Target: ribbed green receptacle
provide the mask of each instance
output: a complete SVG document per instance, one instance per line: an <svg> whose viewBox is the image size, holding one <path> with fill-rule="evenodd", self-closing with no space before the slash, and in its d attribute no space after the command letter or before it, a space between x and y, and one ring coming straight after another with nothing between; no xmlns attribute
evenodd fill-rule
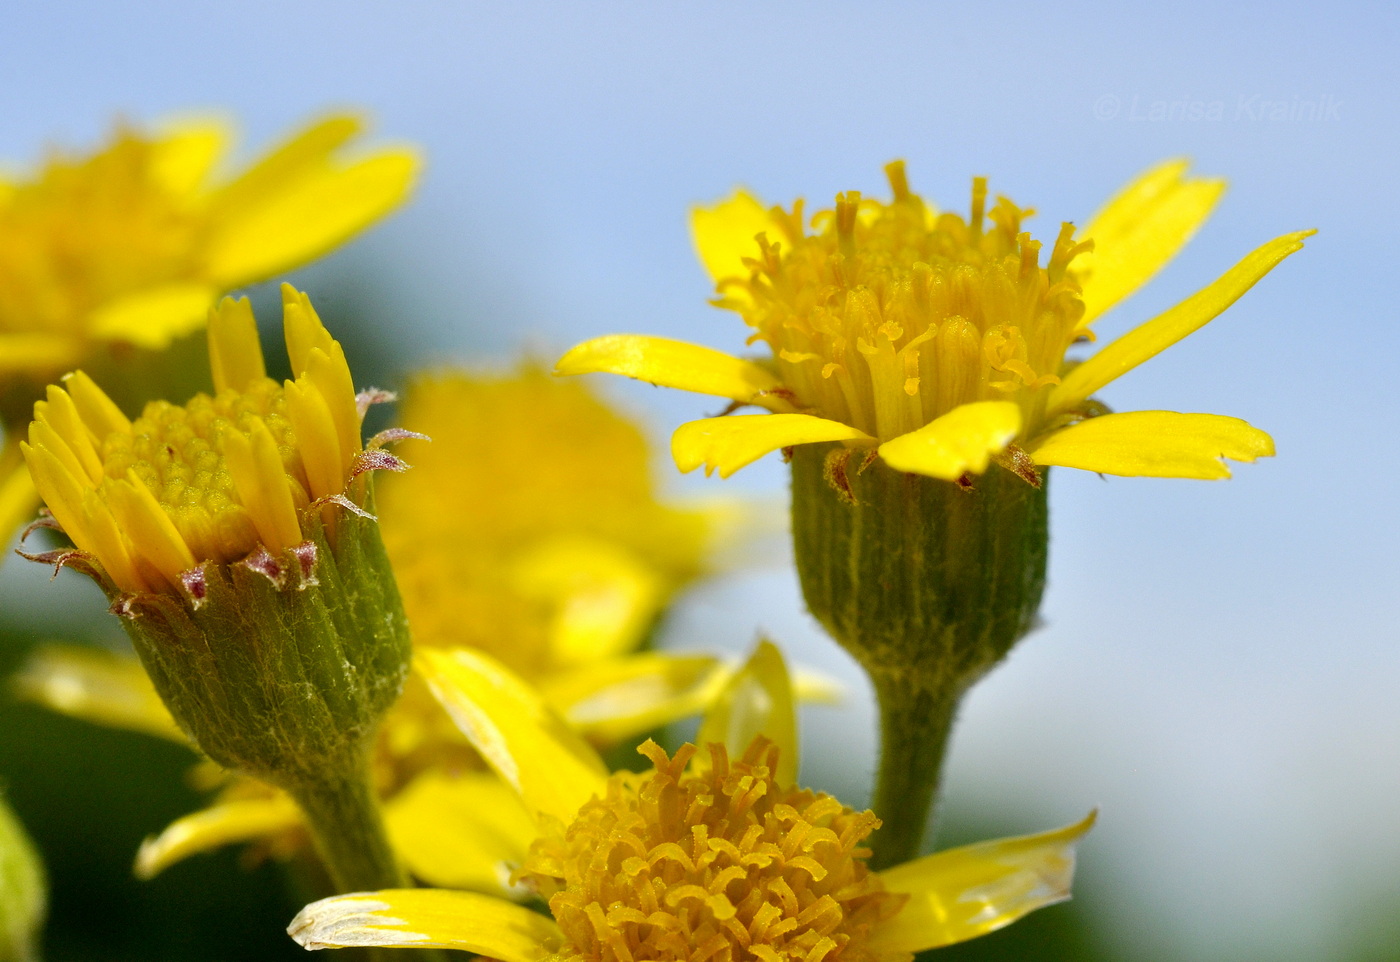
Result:
<svg viewBox="0 0 1400 962"><path fill-rule="evenodd" d="M114 604L159 694L180 726L209 757L226 767L282 787L300 803L335 884L342 892L386 888L403 885L369 782L369 754L381 719L399 696L408 670L412 646L400 597L375 522L349 514L337 519L333 536L318 525L313 532L314 565L290 552L261 565L205 565L198 604L189 596L155 592L114 598Z"/></svg>
<svg viewBox="0 0 1400 962"><path fill-rule="evenodd" d="M895 471L877 459L861 472L859 454L851 460L846 475L854 505L827 481L825 464L830 445L804 445L794 450L792 514L795 557L805 600L812 613L869 674L880 705L882 750L874 807L885 824L874 840L876 866L893 864L916 854L938 785L944 751L959 700L970 685L997 663L1032 626L1044 589L1048 542L1046 487L1036 487L994 465L966 491L953 483Z"/></svg>

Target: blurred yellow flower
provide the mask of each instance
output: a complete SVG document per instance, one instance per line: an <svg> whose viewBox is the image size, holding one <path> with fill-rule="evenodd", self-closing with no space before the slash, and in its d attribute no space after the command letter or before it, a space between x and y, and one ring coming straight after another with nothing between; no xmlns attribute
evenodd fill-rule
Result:
<svg viewBox="0 0 1400 962"><path fill-rule="evenodd" d="M692 344L638 335L615 335L584 342L559 360L558 373L610 372L767 408L765 415L710 418L681 425L673 438L673 455L683 472L702 465L725 476L767 453L796 445L834 441L881 458L894 469L946 480L982 473L994 459L1035 484L1037 467L1059 465L1118 475L1228 478L1223 458L1247 461L1274 453L1270 436L1233 417L1160 411L1108 414L1090 395L1213 319L1301 244L1310 231L1287 234L1263 245L1208 287L1077 364L1064 357L1073 343L1094 338L1090 323L1153 276L1204 222L1224 189L1221 181L1188 178L1183 160L1149 170L1110 201L1076 239L1074 225L1064 223L1043 265L1040 244L1021 228L1030 212L1001 197L988 211L986 179L975 179L970 218L936 211L909 188L901 162L886 167L894 198L886 204L848 191L807 221L801 199L789 210L766 207L744 191L691 215L698 255L719 287L716 305L737 312L772 351L772 362L751 362Z"/></svg>
<svg viewBox="0 0 1400 962"><path fill-rule="evenodd" d="M99 346L162 349L174 339L199 329L218 295L298 266L332 249L391 212L408 196L421 163L415 150L399 147L349 151L364 127L361 118L338 113L312 123L241 172L229 175L219 170L232 137L227 125L213 120L179 123L151 136L120 124L106 147L87 157L54 153L33 178L0 182L0 429L8 433L0 450L0 540L33 511L35 499L17 453L18 431L36 395L62 372L93 361Z"/></svg>
<svg viewBox="0 0 1400 962"><path fill-rule="evenodd" d="M985 935L1069 894L1076 845L1094 819L1048 833L975 845L927 856L876 874L867 867L864 840L881 825L874 812L855 812L827 794L797 788L797 745L792 690L780 654L765 642L733 680L702 723L698 741L669 756L651 740L638 749L654 764L651 772L608 774L600 758L568 729L520 678L484 653L420 651L421 670L443 703L534 818L515 839L517 879L549 903L548 917L509 901L466 892L424 889L363 892L329 898L305 907L288 930L306 948L377 946L455 948L510 962L622 962L629 959L730 959L907 962L913 953Z"/></svg>

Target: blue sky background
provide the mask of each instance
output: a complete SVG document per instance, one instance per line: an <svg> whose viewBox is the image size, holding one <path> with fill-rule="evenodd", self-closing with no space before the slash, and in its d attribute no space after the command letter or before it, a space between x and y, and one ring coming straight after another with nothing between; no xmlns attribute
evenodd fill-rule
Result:
<svg viewBox="0 0 1400 962"><path fill-rule="evenodd" d="M1316 226L1321 233L1211 326L1103 392L1115 409L1156 408L1236 414L1275 434L1280 455L1216 484L1055 475L1049 623L973 694L960 727L949 776L951 809L1010 813L1033 831L1102 805L1102 822L1083 855L1108 883L1092 890L1125 957L1326 959L1348 927L1400 890L1400 731L1397 524L1395 230L1400 72L1393 52L1398 16L1376 4L1188 4L1131 9L1080 4L622 4L70 3L12 5L0 30L0 157L23 168L49 143L91 145L119 112L137 121L214 107L238 116L251 151L326 106L367 106L384 137L422 143L430 162L415 204L382 228L297 280L312 289L369 274L381 325L412 361L511 359L527 344L547 355L593 334L639 330L738 350L745 332L737 318L706 307L707 283L689 248L685 209L744 183L771 200L825 202L841 188L883 193L882 163L903 156L915 187L945 207L963 207L973 173L1040 213L1032 228L1051 237L1059 220L1083 220L1128 177L1161 158L1184 154L1233 185L1212 222L1151 287L1101 321L1100 335L1117 334L1206 284L1256 245L1284 231ZM791 575L780 565L705 589L676 619L674 645L743 647L762 626L809 663L851 671L802 611ZM846 710L808 716L808 777L859 794L867 773L840 770L874 743L863 693ZM706 400L622 382L606 388L664 432L715 407ZM726 482L675 478L676 490L783 498L786 472L773 458ZM37 590L42 573L6 566L4 604Z"/></svg>

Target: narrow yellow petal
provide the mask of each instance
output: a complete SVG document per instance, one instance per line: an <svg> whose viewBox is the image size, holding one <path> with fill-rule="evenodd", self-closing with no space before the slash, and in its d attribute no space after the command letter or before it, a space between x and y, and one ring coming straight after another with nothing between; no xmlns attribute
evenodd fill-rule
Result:
<svg viewBox="0 0 1400 962"><path fill-rule="evenodd" d="M231 389L242 391L266 377L266 369L254 315L248 298L225 297L210 311L207 331L209 356L216 393Z"/></svg>
<svg viewBox="0 0 1400 962"><path fill-rule="evenodd" d="M307 371L312 350L317 348L329 352L334 340L324 325L306 293L298 290L290 284L284 282L280 287L283 312L283 326L285 343L294 378L299 378Z"/></svg>
<svg viewBox="0 0 1400 962"><path fill-rule="evenodd" d="M540 683L541 694L576 729L600 743L617 743L681 719L698 714L720 694L731 670L714 656L660 652L646 652L633 655L581 663L570 669L550 675Z"/></svg>
<svg viewBox="0 0 1400 962"><path fill-rule="evenodd" d="M117 523L107 499L98 490L88 490L83 493L82 507L85 527L94 552L109 575L118 586L128 591L149 591L159 587L159 577L147 578L133 554L130 542Z"/></svg>
<svg viewBox="0 0 1400 962"><path fill-rule="evenodd" d="M248 513L264 546L273 552L293 547L301 542L303 538L288 478L274 439L262 419L254 418L251 424L251 436L245 436L235 428L226 430L221 439L226 463L240 502Z"/></svg>
<svg viewBox="0 0 1400 962"><path fill-rule="evenodd" d="M1143 173L1106 204L1080 233L1080 239L1094 239L1095 249L1078 257L1074 263L1077 272L1083 272L1084 323L1088 323L1136 291L1172 259L1210 215L1226 188L1223 179L1187 178L1188 160L1169 160Z"/></svg>
<svg viewBox="0 0 1400 962"><path fill-rule="evenodd" d="M30 445L41 448L55 457L62 465L65 470L83 488L92 488L95 482L87 466L75 451L76 444L70 445L66 436L49 423L46 417L31 422L28 433ZM97 467L100 473L101 467L100 461ZM86 440L80 437L79 441Z"/></svg>
<svg viewBox="0 0 1400 962"><path fill-rule="evenodd" d="M773 224L768 211L756 198L742 190L737 190L727 198L712 206L692 206L690 218L692 238L697 254L715 283L733 277L748 277L748 272L741 259L757 257L759 251L754 237L761 232L773 230Z"/></svg>
<svg viewBox="0 0 1400 962"><path fill-rule="evenodd" d="M459 949L502 962L542 962L549 954L546 945L557 945L564 936L551 917L493 896L438 889L401 889L336 896L310 904L299 913L288 928L289 935L306 949L373 946Z"/></svg>
<svg viewBox="0 0 1400 962"><path fill-rule="evenodd" d="M302 816L296 804L287 796L279 792L265 797L241 799L219 802L176 820L158 835L145 839L139 847L134 872L139 879L150 879L168 867L192 855L214 850L226 845L256 840L295 828L302 824Z"/></svg>
<svg viewBox="0 0 1400 962"><path fill-rule="evenodd" d="M205 117L181 121L170 125L159 139L154 142L151 163L151 175L166 187L170 193L179 196L196 194L204 184L214 165L224 153L231 139L231 129L227 122L219 118Z"/></svg>
<svg viewBox="0 0 1400 962"><path fill-rule="evenodd" d="M360 417L356 404L356 394L350 369L340 344L331 339L328 349L315 348L309 353L305 379L319 390L325 401L335 429L342 460L341 469L343 474L349 471L353 457L361 451Z"/></svg>
<svg viewBox="0 0 1400 962"><path fill-rule="evenodd" d="M776 414L730 416L705 419L682 424L673 434L671 448L674 461L682 472L689 472L703 464L707 475L717 469L722 479L772 451L793 445L830 441L855 442L863 446L874 445L875 439L854 427L811 415L782 413Z"/></svg>
<svg viewBox="0 0 1400 962"><path fill-rule="evenodd" d="M755 404L777 411L793 411L778 377L765 367L707 347L665 338L642 335L609 335L584 342L570 349L556 364L555 374L574 375L599 372L624 375L656 385L726 398L746 404Z"/></svg>
<svg viewBox="0 0 1400 962"><path fill-rule="evenodd" d="M80 550L95 551L95 545L90 535L83 506L84 492L90 489L48 448L22 442L20 446L36 490L66 534ZM31 423L31 435L34 427Z"/></svg>
<svg viewBox="0 0 1400 962"><path fill-rule="evenodd" d="M196 560L174 524L151 492L133 471L129 471L126 481L110 483L106 486L112 511L121 529L127 533L136 554L146 559L175 589L180 589L180 574L194 567Z"/></svg>
<svg viewBox="0 0 1400 962"><path fill-rule="evenodd" d="M1275 454L1271 436L1240 419L1212 414L1197 414L1162 411L1140 411L1102 415L1051 433L1033 444L1028 450L1036 464L1064 466L1114 475L1209 479L1223 479L1232 476L1222 458L1248 462Z"/></svg>
<svg viewBox="0 0 1400 962"><path fill-rule="evenodd" d="M35 426L46 425L52 429L58 437L51 439L56 443L62 443L70 451L90 482L95 485L101 481L104 472L102 459L94 446L94 436L84 421L75 403L69 394L58 385L48 385L45 396L47 402L42 421L34 422ZM39 441L52 449L56 446L46 441Z"/></svg>
<svg viewBox="0 0 1400 962"><path fill-rule="evenodd" d="M1014 439L1021 426L1021 411L1015 403L1000 401L982 401L962 405L922 427L884 443L878 450L881 457L892 469L952 481L967 473L979 474L986 470L992 455L1001 451Z"/></svg>
<svg viewBox="0 0 1400 962"><path fill-rule="evenodd" d="M459 727L496 772L517 791L529 811L542 812L566 822L574 818L582 804L601 791L608 771L596 753L548 707L539 694L501 664L478 650L458 649L424 649L415 656L415 667Z"/></svg>
<svg viewBox="0 0 1400 962"><path fill-rule="evenodd" d="M85 646L52 644L35 649L12 678L16 691L21 698L65 715L102 725L137 731L182 743L187 741L174 722L137 659Z"/></svg>
<svg viewBox="0 0 1400 962"><path fill-rule="evenodd" d="M262 279L320 256L374 223L401 204L411 189L421 164L417 153L408 149L391 149L343 167L331 166L303 179L260 204L226 212L217 225L208 250L206 264L208 276L228 287Z"/></svg>
<svg viewBox="0 0 1400 962"><path fill-rule="evenodd" d="M235 178L220 187L211 201L211 217L257 206L287 189L288 185L321 169L326 165L331 153L362 131L364 123L359 117L347 114L337 114L324 117L298 131Z"/></svg>
<svg viewBox="0 0 1400 962"><path fill-rule="evenodd" d="M1047 404L1047 416L1071 409L1108 383L1169 347L1206 324L1224 311L1286 257L1303 248L1303 239L1316 232L1309 230L1284 235L1257 248L1213 283L1182 302L1117 339L1067 373L1060 384L1052 388Z"/></svg>
<svg viewBox="0 0 1400 962"><path fill-rule="evenodd" d="M83 420L99 439L116 432L130 432L131 422L116 404L87 374L80 370L64 376L63 382Z"/></svg>
<svg viewBox="0 0 1400 962"><path fill-rule="evenodd" d="M92 312L87 329L98 339L127 343L153 350L161 349L177 338L196 331L205 323L209 309L220 292L216 286L202 282L182 281L149 288L107 301Z"/></svg>
<svg viewBox="0 0 1400 962"><path fill-rule="evenodd" d="M538 833L533 817L524 809L516 792L493 773L470 771L454 776L438 771L425 772L385 804L385 821L395 850L414 877L430 885L485 892L507 897L517 894L509 882L510 873L522 863Z"/></svg>
<svg viewBox="0 0 1400 962"><path fill-rule="evenodd" d="M346 476L334 421L322 393L313 385L287 381L284 386L287 412L297 439L299 452L310 488L309 494L313 500L344 492Z"/></svg>
<svg viewBox="0 0 1400 962"><path fill-rule="evenodd" d="M880 873L887 891L910 894L910 900L897 916L871 931L871 948L882 953L919 952L964 941L1000 929L1036 909L1068 899L1075 866L1075 846L1094 824L1096 812L1079 823L1049 832L985 842L924 856Z"/></svg>
<svg viewBox="0 0 1400 962"><path fill-rule="evenodd" d="M759 643L746 663L734 673L701 721L695 743L703 749L695 758L708 758L703 746L713 743L723 744L731 757L741 756L756 736L765 735L780 750L774 778L780 786L796 786L799 767L799 745L795 706L791 681L781 652L770 642L764 640Z"/></svg>

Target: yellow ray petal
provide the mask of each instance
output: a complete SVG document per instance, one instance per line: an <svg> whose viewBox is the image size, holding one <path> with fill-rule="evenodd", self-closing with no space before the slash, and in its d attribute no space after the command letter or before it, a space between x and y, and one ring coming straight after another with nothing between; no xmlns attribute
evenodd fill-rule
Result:
<svg viewBox="0 0 1400 962"><path fill-rule="evenodd" d="M202 282L186 282L182 281L151 288L108 301L92 312L88 327L94 337L104 340L128 343L153 350L164 348L174 339L198 330L205 323L209 309L220 291L215 286Z"/></svg>
<svg viewBox="0 0 1400 962"><path fill-rule="evenodd" d="M85 423L99 440L112 432L130 432L131 422L114 402L87 374L80 370L64 376L63 383Z"/></svg>
<svg viewBox="0 0 1400 962"><path fill-rule="evenodd" d="M231 389L242 391L266 377L266 369L254 315L248 298L224 297L210 313L207 332L209 357L216 393Z"/></svg>
<svg viewBox="0 0 1400 962"><path fill-rule="evenodd" d="M542 812L566 822L573 818L582 804L601 791L608 772L598 754L548 707L538 693L498 662L477 650L461 649L425 649L416 653L414 665L459 727L495 771L518 792L529 811Z"/></svg>
<svg viewBox="0 0 1400 962"><path fill-rule="evenodd" d="M858 429L842 423L810 415L781 413L777 414L728 416L704 419L682 424L673 434L671 448L674 461L682 472L689 472L704 464L707 475L718 469L721 478L726 478L742 467L773 451L793 445L830 441L856 442L860 446L874 445L876 440Z"/></svg>
<svg viewBox="0 0 1400 962"><path fill-rule="evenodd" d="M107 487L112 512L122 530L127 532L136 554L146 559L178 591L181 585L180 574L196 566L196 560L171 519L151 492L133 470L128 470L127 481L110 483Z"/></svg>
<svg viewBox="0 0 1400 962"><path fill-rule="evenodd" d="M0 334L0 374L49 370L59 371L78 361L83 350L83 343L75 338L61 335L37 333L18 333L14 334Z"/></svg>
<svg viewBox="0 0 1400 962"><path fill-rule="evenodd" d="M714 656L655 652L583 663L548 677L541 684L541 694L570 724L591 738L604 743L616 743L702 711L721 691L731 671Z"/></svg>
<svg viewBox="0 0 1400 962"><path fill-rule="evenodd" d="M21 442L20 446L36 490L50 510L54 517L76 547L88 551L95 550L83 507L85 491L90 490L54 453L46 448Z"/></svg>
<svg viewBox="0 0 1400 962"><path fill-rule="evenodd" d="M137 659L87 647L55 644L41 647L32 653L12 678L19 697L66 715L103 725L142 732L182 743L187 741L174 722Z"/></svg>
<svg viewBox="0 0 1400 962"><path fill-rule="evenodd" d="M885 442L878 450L881 457L892 469L952 481L969 472L979 474L986 470L992 455L1004 449L1021 429L1021 411L1015 403L1001 401L985 401L964 404L918 429Z"/></svg>
<svg viewBox="0 0 1400 962"><path fill-rule="evenodd" d="M1108 383L1164 350L1206 324L1224 311L1286 257L1303 248L1303 239L1316 232L1308 230L1284 235L1257 248L1213 283L1182 302L1117 339L1067 373L1060 384L1052 388L1047 404L1047 416L1071 409Z"/></svg>
<svg viewBox="0 0 1400 962"><path fill-rule="evenodd" d="M417 153L405 148L384 151L343 168L327 167L258 204L225 212L210 240L205 269L209 278L225 286L236 286L270 276L322 254L378 220L401 203L413 185L420 163Z"/></svg>
<svg viewBox="0 0 1400 962"><path fill-rule="evenodd" d="M533 817L524 809L515 791L491 772L465 772L457 776L429 770L392 798L385 806L385 820L395 850L415 877L430 885L492 893L504 896L519 895L509 884L510 873L520 865L538 833Z"/></svg>
<svg viewBox="0 0 1400 962"><path fill-rule="evenodd" d="M723 743L731 757L741 756L756 736L761 734L769 738L780 751L774 777L780 786L796 786L799 767L799 744L792 684L783 658L778 648L764 639L759 642L749 659L730 679L702 719L696 739L702 751L696 755L697 759L709 758L703 748L710 743Z"/></svg>
<svg viewBox="0 0 1400 962"><path fill-rule="evenodd" d="M289 925L288 934L306 949L369 946L461 949L502 962L541 962L548 954L546 944L558 944L563 934L550 917L492 896L437 889L401 889L349 894L326 899L307 905Z"/></svg>
<svg viewBox="0 0 1400 962"><path fill-rule="evenodd" d="M39 498L28 470L22 461L12 458L0 457L0 548L3 552L0 556L0 565L9 555L11 536L21 525L33 517L39 505ZM15 451L17 457L18 451L16 446Z"/></svg>
<svg viewBox="0 0 1400 962"><path fill-rule="evenodd" d="M573 347L556 364L555 375L574 375L599 372L619 374L660 386L731 399L746 404L755 404L776 411L792 411L792 406L785 398L780 379L765 367L704 346L665 338L643 335L609 335L587 341Z"/></svg>
<svg viewBox="0 0 1400 962"><path fill-rule="evenodd" d="M744 257L754 258L759 253L755 238L760 232L771 231L773 226L768 210L753 196L742 190L737 190L726 199L710 207L696 206L691 208L690 218L692 238L697 254L713 280L717 282L732 277L746 277L749 273L741 261Z"/></svg>
<svg viewBox="0 0 1400 962"><path fill-rule="evenodd" d="M303 825L300 811L292 800L280 792L266 797L241 799L220 802L176 820L159 834L143 841L137 855L135 873L139 878L150 879L168 867L192 855L213 850L226 845L264 838Z"/></svg>
<svg viewBox="0 0 1400 962"><path fill-rule="evenodd" d="M1222 458L1248 462L1275 454L1272 437L1240 419L1212 414L1196 414L1161 411L1139 411L1104 415L1058 430L1035 442L1028 450L1036 464L1072 467L1112 475L1210 479L1223 479L1231 476Z"/></svg>
<svg viewBox="0 0 1400 962"><path fill-rule="evenodd" d="M1093 813L1077 824L1049 832L980 843L919 858L880 873L887 890L912 896L896 917L872 931L871 949L884 952L918 952L959 942L996 931L1036 909L1068 899L1075 866L1075 845L1093 825L1097 813Z"/></svg>
<svg viewBox="0 0 1400 962"><path fill-rule="evenodd" d="M352 114L332 114L319 119L298 131L232 180L220 187L211 204L213 214L259 205L287 189L289 185L324 168L331 153L363 130L364 120Z"/></svg>
<svg viewBox="0 0 1400 962"><path fill-rule="evenodd" d="M1211 213L1226 188L1223 180L1186 177L1189 161L1176 158L1149 169L1106 203L1079 235L1095 240L1095 249L1076 258L1075 269L1084 271L1083 295L1086 311L1083 322L1087 324L1144 285L1185 245Z"/></svg>
<svg viewBox="0 0 1400 962"><path fill-rule="evenodd" d="M274 552L295 546L303 540L289 481L275 441L262 418L251 418L250 436L245 436L237 428L229 427L222 436L225 461L240 501L254 524L265 547Z"/></svg>
<svg viewBox="0 0 1400 962"><path fill-rule="evenodd" d="M210 117L186 119L169 125L163 135L153 143L152 176L164 185L174 196L194 195L203 185L214 165L224 153L231 138L230 125L222 119Z"/></svg>

